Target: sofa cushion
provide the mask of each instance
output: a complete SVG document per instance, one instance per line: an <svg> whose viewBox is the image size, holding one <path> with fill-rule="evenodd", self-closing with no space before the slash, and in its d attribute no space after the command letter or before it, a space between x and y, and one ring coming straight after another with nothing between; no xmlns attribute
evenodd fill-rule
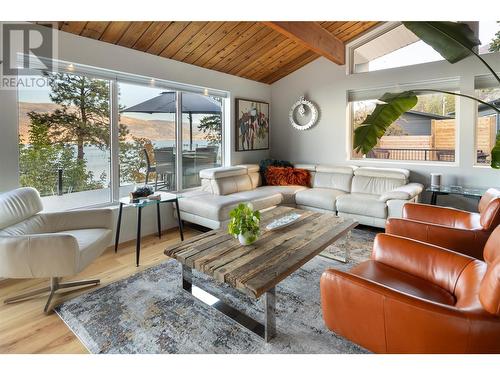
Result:
<svg viewBox="0 0 500 375"><path fill-rule="evenodd" d="M245 201L244 197L235 197L234 194L223 196L225 195L216 195L206 192L195 191L182 194L182 197L179 198L179 206L180 210L186 212L213 220L218 221L225 221L229 216L229 211L237 205L237 204Z"/></svg>
<svg viewBox="0 0 500 375"><path fill-rule="evenodd" d="M318 165L316 166L316 170L317 172L326 173L335 173L353 175L354 169L355 171L358 167L354 166L344 165Z"/></svg>
<svg viewBox="0 0 500 375"><path fill-rule="evenodd" d="M227 195L243 191L252 190L253 186L252 181L249 175L245 173L246 174L241 175L231 176L221 178L211 179L202 179L202 190L218 195Z"/></svg>
<svg viewBox="0 0 500 375"><path fill-rule="evenodd" d="M179 207L181 211L210 219L216 221L224 221L229 219L229 212L240 203L245 202L252 203L255 210L261 210L281 204L283 200L282 194L278 192L266 191L261 191L259 187L258 189L226 195L215 195L208 192L198 191L200 190L184 193L179 199Z"/></svg>
<svg viewBox="0 0 500 375"><path fill-rule="evenodd" d="M406 181L401 179L393 179L389 178L377 177L361 176L355 175L352 180L351 192L356 193L361 193L381 195L385 193L393 190L397 188L406 184Z"/></svg>
<svg viewBox="0 0 500 375"><path fill-rule="evenodd" d="M266 182L265 175L266 171L269 166L284 167L293 167L293 165L288 161L272 159L264 159L259 162L260 171L262 182L263 185L267 185L267 180Z"/></svg>
<svg viewBox="0 0 500 375"><path fill-rule="evenodd" d="M343 195L338 197L336 204L337 211L342 212L385 219L387 216L387 207L385 202L379 201L379 195L374 194L354 193Z"/></svg>
<svg viewBox="0 0 500 375"><path fill-rule="evenodd" d="M388 168L366 167L361 167L354 170L354 175L359 176L372 177L381 178L396 179L400 179L406 181L409 179L410 173L408 169Z"/></svg>
<svg viewBox="0 0 500 375"><path fill-rule="evenodd" d="M405 169L388 168L360 167L354 171L354 176L352 182L351 192L358 193L376 194L380 195L393 190L408 183L409 171Z"/></svg>
<svg viewBox="0 0 500 375"><path fill-rule="evenodd" d="M316 170L316 166L315 164L301 163L293 163L294 167L296 168L309 170L311 172L315 172Z"/></svg>
<svg viewBox="0 0 500 375"><path fill-rule="evenodd" d="M258 164L238 164L240 165L236 165L236 167L243 167L247 169L248 173L257 172L261 171L260 170L260 168Z"/></svg>
<svg viewBox="0 0 500 375"><path fill-rule="evenodd" d="M313 188L311 189L303 190L296 193L295 200L298 205L307 206L328 210L335 211L336 209L336 199L340 196L346 194L346 193L340 190L324 188Z"/></svg>
<svg viewBox="0 0 500 375"><path fill-rule="evenodd" d="M268 185L276 186L289 185L294 185L309 186L311 179L310 171L305 169L300 169L288 167L277 167L269 166L265 174L266 180Z"/></svg>
<svg viewBox="0 0 500 375"><path fill-rule="evenodd" d="M233 196L244 201L252 204L254 210L260 210L272 207L281 204L283 199L282 195L278 192L262 191L259 189L252 190L233 194Z"/></svg>
<svg viewBox="0 0 500 375"><path fill-rule="evenodd" d="M236 165L239 167L243 167L247 168L248 176L250 177L252 184L252 188L254 189L262 185L262 181L260 172L260 168L258 164L242 164L240 165Z"/></svg>
<svg viewBox="0 0 500 375"><path fill-rule="evenodd" d="M199 172L200 178L205 179L215 179L234 176L245 175L247 174L247 168L243 166L236 166L232 167L221 167L204 169Z"/></svg>
<svg viewBox="0 0 500 375"><path fill-rule="evenodd" d="M312 180L312 187L319 188L327 188L341 190L347 192L351 192L351 186L353 174L355 167L349 166L329 166L319 165L316 167L316 171Z"/></svg>
<svg viewBox="0 0 500 375"><path fill-rule="evenodd" d="M295 200L296 192L306 190L309 188L303 186L293 185L288 185L286 186L262 186L254 190L260 194L265 195L282 194L282 200L281 204L285 204L292 205L296 203Z"/></svg>
<svg viewBox="0 0 500 375"><path fill-rule="evenodd" d="M399 187L395 189L384 193L380 196L379 200L383 201L387 201L396 199L403 200L409 200L413 198L421 193L423 189L423 185L419 183L410 183Z"/></svg>

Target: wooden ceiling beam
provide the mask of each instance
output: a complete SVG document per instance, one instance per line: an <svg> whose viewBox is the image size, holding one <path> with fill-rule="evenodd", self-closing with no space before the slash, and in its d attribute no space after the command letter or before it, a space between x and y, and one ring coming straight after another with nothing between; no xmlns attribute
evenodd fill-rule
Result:
<svg viewBox="0 0 500 375"><path fill-rule="evenodd" d="M263 22L269 27L279 32L310 50L330 60L339 65L345 65L345 45L341 40L333 35L316 22L305 22L283 21L273 21L271 22Z"/></svg>

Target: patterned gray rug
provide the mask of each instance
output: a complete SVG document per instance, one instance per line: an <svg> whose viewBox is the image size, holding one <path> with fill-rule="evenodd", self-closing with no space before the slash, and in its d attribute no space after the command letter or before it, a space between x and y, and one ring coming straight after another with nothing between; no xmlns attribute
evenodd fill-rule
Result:
<svg viewBox="0 0 500 375"><path fill-rule="evenodd" d="M128 278L89 292L65 302L56 308L56 312L87 348L92 353L367 353L364 349L329 331L324 325L321 313L319 282L322 272L328 268L347 270L353 265L369 257L375 232L355 229L349 241L342 240L327 250L334 255L345 251L347 245L351 252L351 262L346 264L320 256L316 257L286 279L277 286L277 336L269 344L241 327L219 312L194 298L180 288L180 265L173 259L140 272ZM211 292L255 319L262 320L263 311L260 301L255 301L221 284L217 284L204 275L194 273L194 284L202 284Z"/></svg>

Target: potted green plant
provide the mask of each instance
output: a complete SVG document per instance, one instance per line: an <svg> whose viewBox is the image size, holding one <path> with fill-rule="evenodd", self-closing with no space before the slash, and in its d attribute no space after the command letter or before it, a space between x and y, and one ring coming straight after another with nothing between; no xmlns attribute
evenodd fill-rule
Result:
<svg viewBox="0 0 500 375"><path fill-rule="evenodd" d="M230 221L228 227L228 232L236 238L237 238L242 245L249 245L256 241L260 233L260 211L253 211L253 206L249 203L241 203L230 212Z"/></svg>

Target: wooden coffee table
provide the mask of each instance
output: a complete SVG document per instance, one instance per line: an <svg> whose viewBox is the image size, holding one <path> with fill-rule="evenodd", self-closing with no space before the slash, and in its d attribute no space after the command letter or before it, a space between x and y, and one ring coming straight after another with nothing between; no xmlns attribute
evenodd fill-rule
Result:
<svg viewBox="0 0 500 375"><path fill-rule="evenodd" d="M355 220L338 217L334 214L301 210L288 207L279 207L262 213L261 220L261 237L251 246L243 246L223 228L207 232L166 249L164 253L182 263L182 288L198 298L209 293L201 286L193 285L192 268L212 277L253 298L257 299L263 296L264 306L264 324L258 322L213 296L217 302L211 301L210 305L261 337L268 341L276 335L275 313L276 285L318 254L324 249L345 235L358 224ZM293 212L302 216L289 226L271 231L264 229L270 222ZM203 289L202 294L198 289Z"/></svg>

